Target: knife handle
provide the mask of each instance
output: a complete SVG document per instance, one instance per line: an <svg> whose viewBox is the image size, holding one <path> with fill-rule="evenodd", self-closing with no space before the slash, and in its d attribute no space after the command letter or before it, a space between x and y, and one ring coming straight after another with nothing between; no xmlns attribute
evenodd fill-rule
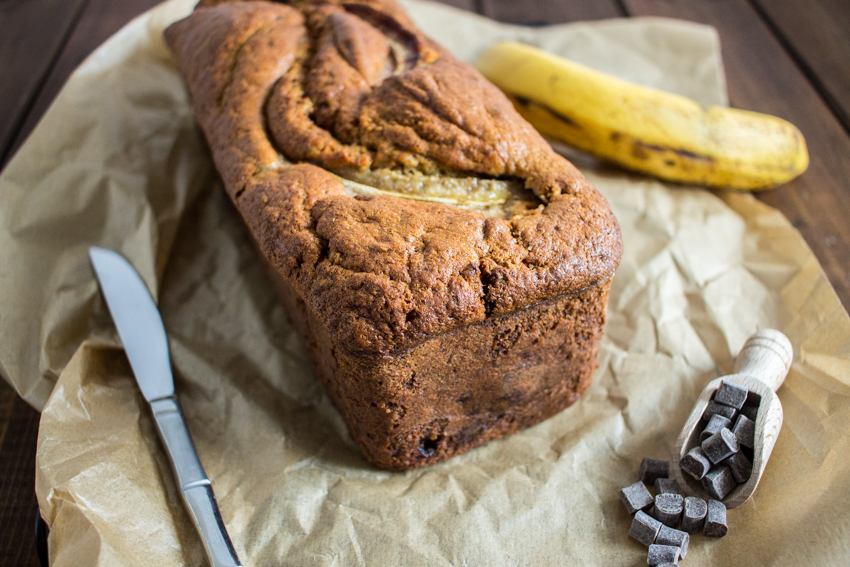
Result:
<svg viewBox="0 0 850 567"><path fill-rule="evenodd" d="M150 402L159 436L164 445L180 488L184 504L196 529L200 534L207 556L212 567L242 567L224 525L211 484L201 464L188 430L184 416L176 396L170 396L157 399Z"/></svg>

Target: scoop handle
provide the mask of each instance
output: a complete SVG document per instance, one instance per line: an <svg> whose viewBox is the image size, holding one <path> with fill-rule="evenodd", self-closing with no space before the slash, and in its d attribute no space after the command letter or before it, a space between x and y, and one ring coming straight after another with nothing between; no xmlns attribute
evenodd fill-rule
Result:
<svg viewBox="0 0 850 567"><path fill-rule="evenodd" d="M780 331L773 329L763 329L750 337L743 346L735 362L734 373L749 375L763 382L775 392L782 384L790 369L793 359L793 348L789 339Z"/></svg>

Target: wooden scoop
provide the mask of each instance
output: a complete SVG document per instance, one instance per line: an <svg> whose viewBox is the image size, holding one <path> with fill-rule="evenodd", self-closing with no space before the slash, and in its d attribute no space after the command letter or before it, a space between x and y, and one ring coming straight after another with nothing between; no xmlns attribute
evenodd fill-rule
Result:
<svg viewBox="0 0 850 567"><path fill-rule="evenodd" d="M782 385L793 361L793 349L789 340L781 331L766 329L753 334L746 342L735 361L734 373L711 381L702 392L677 440L675 453L678 457L673 467L677 481L685 492L705 498L707 496L700 482L681 470L677 462L693 448L700 445L701 418L712 396L724 380L749 389L748 403L752 400L759 401L759 406L755 426L755 436L752 474L747 482L738 486L729 493L723 501L727 508L734 508L749 499L756 489L776 441L783 422L783 410L775 391Z"/></svg>

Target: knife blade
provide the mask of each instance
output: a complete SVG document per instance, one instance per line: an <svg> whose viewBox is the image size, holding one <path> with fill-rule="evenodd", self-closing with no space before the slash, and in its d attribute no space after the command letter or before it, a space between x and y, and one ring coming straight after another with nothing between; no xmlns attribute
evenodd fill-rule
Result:
<svg viewBox="0 0 850 567"><path fill-rule="evenodd" d="M119 254L106 248L90 247L89 256L109 310L117 329L137 382L152 411L159 436L166 450L186 508L192 521L202 540L207 557L212 567L242 567L223 522L211 484L201 464L191 438L179 403L175 395L167 337L161 317L154 301L144 282L129 262Z"/></svg>

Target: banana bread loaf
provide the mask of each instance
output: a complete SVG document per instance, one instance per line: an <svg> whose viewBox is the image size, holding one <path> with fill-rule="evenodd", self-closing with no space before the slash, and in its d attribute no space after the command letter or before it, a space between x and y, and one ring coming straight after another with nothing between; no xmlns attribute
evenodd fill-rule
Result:
<svg viewBox="0 0 850 567"><path fill-rule="evenodd" d="M546 419L570 405L585 391L596 368L610 282L622 252L620 229L605 199L522 118L503 95L474 70L422 35L393 0L250 2L204 0L187 19L171 25L165 33L190 90L197 119L206 136L227 191L249 227L289 315L302 334L319 377L366 458L379 467L401 470L437 462Z"/></svg>

